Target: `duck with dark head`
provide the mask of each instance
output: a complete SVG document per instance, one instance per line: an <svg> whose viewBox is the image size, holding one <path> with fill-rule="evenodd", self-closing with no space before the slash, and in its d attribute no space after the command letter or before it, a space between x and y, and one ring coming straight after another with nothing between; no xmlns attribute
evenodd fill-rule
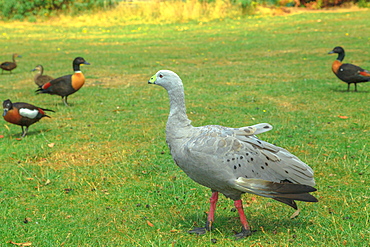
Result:
<svg viewBox="0 0 370 247"><path fill-rule="evenodd" d="M338 55L337 59L332 63L332 70L337 77L344 82L348 84L347 92L348 91L350 91L350 84L354 84L355 86L355 90L353 91L357 91L357 83L367 82L370 81L370 72L358 66L352 64L346 63L342 63L342 60L343 62L345 56L345 52L343 48L339 46L338 46L328 53L329 54L337 53Z"/></svg>
<svg viewBox="0 0 370 247"><path fill-rule="evenodd" d="M22 130L22 138L26 136L29 126L37 122L44 117L51 117L47 115L46 116L45 111L55 112L52 110L38 107L28 103L20 102L13 103L8 99L3 102L3 117L7 122L21 126Z"/></svg>
<svg viewBox="0 0 370 247"><path fill-rule="evenodd" d="M80 65L90 65L83 57L78 57L73 60L72 66L73 65L74 74L68 75L63 76L50 81L41 86L36 92L38 94L45 94L58 95L62 97L63 103L67 106L69 106L67 102L67 97L72 94L76 92L83 86L85 82L85 78L83 74L80 69Z"/></svg>

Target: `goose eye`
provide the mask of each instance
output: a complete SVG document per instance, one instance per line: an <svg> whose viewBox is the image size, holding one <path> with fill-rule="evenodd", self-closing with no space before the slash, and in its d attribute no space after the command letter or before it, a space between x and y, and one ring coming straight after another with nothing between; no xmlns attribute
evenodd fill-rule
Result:
<svg viewBox="0 0 370 247"><path fill-rule="evenodd" d="M160 76L158 77L163 78L163 75L161 74L158 75Z"/></svg>

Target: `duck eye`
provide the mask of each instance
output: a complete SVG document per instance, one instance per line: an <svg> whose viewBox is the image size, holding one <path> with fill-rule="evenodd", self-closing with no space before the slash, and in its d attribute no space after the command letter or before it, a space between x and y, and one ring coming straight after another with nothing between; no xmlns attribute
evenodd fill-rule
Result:
<svg viewBox="0 0 370 247"><path fill-rule="evenodd" d="M163 78L163 75L161 74L158 75L160 76L158 77Z"/></svg>

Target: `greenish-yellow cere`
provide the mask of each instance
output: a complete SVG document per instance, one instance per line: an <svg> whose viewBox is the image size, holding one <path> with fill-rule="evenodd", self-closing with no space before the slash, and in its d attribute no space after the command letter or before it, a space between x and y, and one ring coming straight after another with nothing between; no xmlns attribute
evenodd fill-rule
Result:
<svg viewBox="0 0 370 247"><path fill-rule="evenodd" d="M151 83L154 83L156 80L156 75L154 75L150 78L149 82Z"/></svg>

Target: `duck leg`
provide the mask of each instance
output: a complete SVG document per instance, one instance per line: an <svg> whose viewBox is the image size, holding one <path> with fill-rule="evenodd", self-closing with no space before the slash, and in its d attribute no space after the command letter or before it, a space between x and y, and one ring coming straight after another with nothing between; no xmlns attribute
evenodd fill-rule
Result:
<svg viewBox="0 0 370 247"><path fill-rule="evenodd" d="M212 225L214 221L214 216L218 199L218 193L217 191L213 191L210 200L210 208L207 219L206 225L205 227L195 228L194 229L189 231L189 233L193 233L201 235L204 234L212 229Z"/></svg>
<svg viewBox="0 0 370 247"><path fill-rule="evenodd" d="M62 96L62 99L64 104L69 107L68 103L67 102L67 97L69 96Z"/></svg>
<svg viewBox="0 0 370 247"><path fill-rule="evenodd" d="M25 137L27 133L28 129L27 125L25 130L24 131L24 126L20 126L22 127L22 133L21 138Z"/></svg>
<svg viewBox="0 0 370 247"><path fill-rule="evenodd" d="M355 92L357 92L357 83L353 83L355 84Z"/></svg>
<svg viewBox="0 0 370 247"><path fill-rule="evenodd" d="M242 204L242 200L241 199L239 200L234 201L234 204L239 214L240 219L242 226L242 231L239 233L234 236L238 239L241 239L245 237L250 236L252 233L249 225L246 218L243 208Z"/></svg>

